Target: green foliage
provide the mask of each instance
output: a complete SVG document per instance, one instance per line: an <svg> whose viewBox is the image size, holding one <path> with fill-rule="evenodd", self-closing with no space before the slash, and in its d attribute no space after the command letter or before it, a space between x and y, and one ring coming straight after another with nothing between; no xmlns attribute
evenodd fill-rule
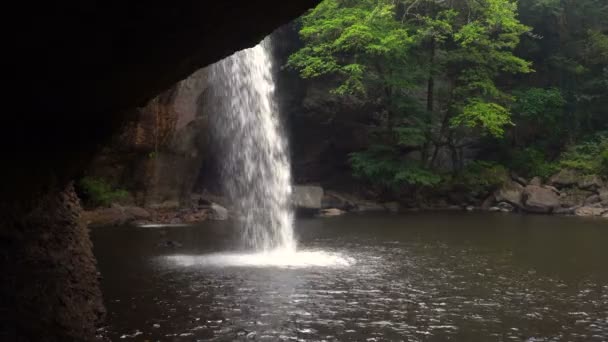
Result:
<svg viewBox="0 0 608 342"><path fill-rule="evenodd" d="M125 190L116 188L102 178L90 177L83 177L78 184L85 197L84 199L86 203L92 206L108 206L114 202L121 200L127 197L129 193Z"/></svg>
<svg viewBox="0 0 608 342"><path fill-rule="evenodd" d="M546 179L553 175L559 170L559 166L555 163L547 161L547 156L540 150L534 147L530 147L522 150L514 150L509 165L512 170L525 177L531 178L536 176Z"/></svg>
<svg viewBox="0 0 608 342"><path fill-rule="evenodd" d="M608 161L606 142L599 138L580 140L585 136L608 128L608 117L604 114L608 104L608 7L603 0L531 0L527 1L505 0L325 0L301 19L300 37L305 45L289 57L288 66L298 71L302 78L327 80L336 85L327 96L356 98L369 109L374 133L367 149L351 154L350 161L354 173L363 179L392 188L408 185L435 186L440 178L433 169L442 163L436 152L450 151L455 169L465 165L462 152L483 140L482 152L486 155L500 151L502 158L495 158L525 177L549 177L561 167L573 168L588 173L606 172ZM502 178L504 169L499 165L474 163L464 168L453 180L482 192L493 187L492 177ZM420 151L421 158L414 160L404 158L408 151Z"/></svg>
<svg viewBox="0 0 608 342"><path fill-rule="evenodd" d="M580 171L585 174L605 174L606 168L606 154L608 150L608 132L600 132L586 139L580 143L570 147L560 156L559 163L561 167Z"/></svg>
<svg viewBox="0 0 608 342"><path fill-rule="evenodd" d="M342 82L333 92L340 95L353 94L364 96L370 88L379 84L399 83L408 76L405 72L407 65L405 59L413 40L394 15L395 5L391 0L369 0L349 1L325 0L301 19L302 23L300 36L307 45L289 57L288 66L298 70L303 78L313 78L330 75L338 77Z"/></svg>
<svg viewBox="0 0 608 342"><path fill-rule="evenodd" d="M359 152L351 153L350 160L355 176L368 181L374 184L384 186L395 190L404 185L433 187L441 182L440 176L420 166L418 163L404 160L398 157L398 152L392 147L380 145L373 145L369 149Z"/></svg>
<svg viewBox="0 0 608 342"><path fill-rule="evenodd" d="M452 119L451 122L452 127L461 126L472 128L479 126L485 129L490 134L495 137L502 137L504 134L504 126L513 124L510 119L510 114L507 109L495 103L488 103L484 102L479 99L473 99L464 107L462 113Z"/></svg>
<svg viewBox="0 0 608 342"><path fill-rule="evenodd" d="M520 117L543 124L549 124L554 126L559 119L563 108L566 102L562 95L560 90L556 88L545 89L532 87L524 90L515 91L516 102L513 109Z"/></svg>
<svg viewBox="0 0 608 342"><path fill-rule="evenodd" d="M503 185L509 178L509 173L505 167L497 163L485 161L476 161L466 166L452 181L452 184L456 186L465 188L472 193L478 195L484 195L497 189Z"/></svg>
<svg viewBox="0 0 608 342"><path fill-rule="evenodd" d="M603 176L608 176L608 147L606 147L600 156L600 174L605 175Z"/></svg>

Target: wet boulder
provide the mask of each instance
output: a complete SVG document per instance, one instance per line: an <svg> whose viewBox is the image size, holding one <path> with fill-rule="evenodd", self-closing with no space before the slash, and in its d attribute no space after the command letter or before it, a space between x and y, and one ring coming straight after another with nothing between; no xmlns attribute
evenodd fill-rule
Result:
<svg viewBox="0 0 608 342"><path fill-rule="evenodd" d="M523 209L528 212L535 213L542 213L547 214L553 212L554 209L561 207L558 195L550 189L538 186L530 185L524 189L522 196Z"/></svg>
<svg viewBox="0 0 608 342"><path fill-rule="evenodd" d="M214 220L226 220L229 218L228 211L227 209L215 203L212 203L209 209L208 215L209 219Z"/></svg>
<svg viewBox="0 0 608 342"><path fill-rule="evenodd" d="M522 206L522 196L524 189L524 187L518 183L514 181L510 181L505 183L500 189L496 191L494 195L496 202L506 202L511 204L516 207L521 208Z"/></svg>
<svg viewBox="0 0 608 342"><path fill-rule="evenodd" d="M356 206L355 201L350 198L346 195L331 191L324 192L322 199L322 208L326 209L335 208L342 210L346 210L347 211L355 209Z"/></svg>
<svg viewBox="0 0 608 342"><path fill-rule="evenodd" d="M323 189L319 186L305 185L298 185L293 187L292 200L293 205L299 209L311 210L310 209L316 210L320 210L322 207L322 202L324 193Z"/></svg>
<svg viewBox="0 0 608 342"><path fill-rule="evenodd" d="M511 212L515 211L516 208L511 204L507 202L500 202L499 204L498 202L497 208L502 212Z"/></svg>
<svg viewBox="0 0 608 342"><path fill-rule="evenodd" d="M346 212L345 211L335 208L331 208L327 209L322 209L319 214L318 216L321 217L333 217L342 215Z"/></svg>

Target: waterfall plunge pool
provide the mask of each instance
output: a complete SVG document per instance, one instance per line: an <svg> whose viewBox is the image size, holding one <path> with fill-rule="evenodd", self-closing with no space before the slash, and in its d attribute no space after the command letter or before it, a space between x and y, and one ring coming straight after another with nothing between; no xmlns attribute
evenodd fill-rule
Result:
<svg viewBox="0 0 608 342"><path fill-rule="evenodd" d="M336 218L296 220L295 225L302 254L285 255L232 253L241 233L228 222L214 222L195 226L147 229L123 227L99 228L92 231L108 314L107 335L113 340L158 341L231 341L235 340L364 341L608 341L608 229L604 221L584 220L573 218L475 213L420 213L404 215L348 215ZM175 247L165 247L164 241L176 241Z"/></svg>

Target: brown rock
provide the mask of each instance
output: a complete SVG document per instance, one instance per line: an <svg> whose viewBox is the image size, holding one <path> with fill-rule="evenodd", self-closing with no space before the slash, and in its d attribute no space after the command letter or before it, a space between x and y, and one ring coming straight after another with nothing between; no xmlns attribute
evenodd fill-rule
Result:
<svg viewBox="0 0 608 342"><path fill-rule="evenodd" d="M560 207L560 203L559 198L553 191L539 186L529 185L524 190L522 197L523 207L525 211L536 213L550 213L556 208Z"/></svg>
<svg viewBox="0 0 608 342"><path fill-rule="evenodd" d="M132 206L126 206L128 207L123 207L123 210L126 215L134 218L135 219L147 219L151 217L151 215L147 210L140 207Z"/></svg>
<svg viewBox="0 0 608 342"><path fill-rule="evenodd" d="M604 188L599 190L599 194L601 202L603 205L608 207L608 188Z"/></svg>
<svg viewBox="0 0 608 342"><path fill-rule="evenodd" d="M548 184L554 185L558 187L565 187L577 185L581 177L579 173L573 170L563 169L549 179Z"/></svg>
<svg viewBox="0 0 608 342"><path fill-rule="evenodd" d="M519 208L523 207L522 206L522 195L525 188L516 182L512 181L505 183L499 190L498 189L494 195L497 202L507 202Z"/></svg>
<svg viewBox="0 0 608 342"><path fill-rule="evenodd" d="M593 191L596 191L604 186L604 184L601 178L597 175L589 175L581 178L578 183L578 187L582 189Z"/></svg>
<svg viewBox="0 0 608 342"><path fill-rule="evenodd" d="M333 217L342 215L346 212L345 211L335 208L331 208L327 209L322 209L319 214L318 216L321 217Z"/></svg>
<svg viewBox="0 0 608 342"><path fill-rule="evenodd" d="M91 211L85 212L83 216L84 222L91 226L113 226L120 225L124 224L128 222L130 217L119 207L112 207L110 208L98 208Z"/></svg>
<svg viewBox="0 0 608 342"><path fill-rule="evenodd" d="M608 211L604 208L583 207L582 207L575 210L575 214L576 216L587 217L600 217L606 213Z"/></svg>
<svg viewBox="0 0 608 342"><path fill-rule="evenodd" d="M588 206L602 202L599 195L593 195L589 197L584 201L584 205L587 206Z"/></svg>
<svg viewBox="0 0 608 342"><path fill-rule="evenodd" d="M539 177L534 177L529 183L529 185L542 186L543 183L541 178Z"/></svg>
<svg viewBox="0 0 608 342"><path fill-rule="evenodd" d="M400 210L400 204L397 202L389 202L381 204L389 211L392 212L399 212Z"/></svg>
<svg viewBox="0 0 608 342"><path fill-rule="evenodd" d="M576 188L572 188L565 191L563 191L560 196L560 202L561 206L566 208L584 205L585 201L588 197L593 195L593 193L589 191L583 190Z"/></svg>

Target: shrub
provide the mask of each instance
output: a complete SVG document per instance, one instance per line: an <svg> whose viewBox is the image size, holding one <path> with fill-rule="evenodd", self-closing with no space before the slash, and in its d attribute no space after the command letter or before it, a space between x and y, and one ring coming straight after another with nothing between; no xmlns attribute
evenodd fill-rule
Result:
<svg viewBox="0 0 608 342"><path fill-rule="evenodd" d="M417 186L425 186L430 187L441 183L441 177L437 174L421 166L414 161L403 160L396 149L389 146L381 145L375 145L363 151L351 153L349 160L355 176L377 185L381 185L389 188L395 190L404 185Z"/></svg>
<svg viewBox="0 0 608 342"><path fill-rule="evenodd" d="M546 179L557 172L559 169L558 164L547 161L546 155L538 149L534 148L525 148L527 149L515 151L512 155L509 167L521 175L529 178L538 176Z"/></svg>
<svg viewBox="0 0 608 342"><path fill-rule="evenodd" d="M606 174L606 154L608 150L608 132L600 132L589 137L578 144L570 147L560 156L559 163L561 167L580 171L584 174Z"/></svg>
<svg viewBox="0 0 608 342"><path fill-rule="evenodd" d="M90 177L88 176L81 179L79 184L80 189L83 194L83 199L87 205L94 206L108 206L117 201L126 198L129 193L125 190L116 188L102 178Z"/></svg>
<svg viewBox="0 0 608 342"><path fill-rule="evenodd" d="M505 167L497 163L485 161L475 161L467 166L464 170L454 177L452 181L455 186L463 187L468 191L476 195L484 195L493 191L502 186L509 178L509 173Z"/></svg>

